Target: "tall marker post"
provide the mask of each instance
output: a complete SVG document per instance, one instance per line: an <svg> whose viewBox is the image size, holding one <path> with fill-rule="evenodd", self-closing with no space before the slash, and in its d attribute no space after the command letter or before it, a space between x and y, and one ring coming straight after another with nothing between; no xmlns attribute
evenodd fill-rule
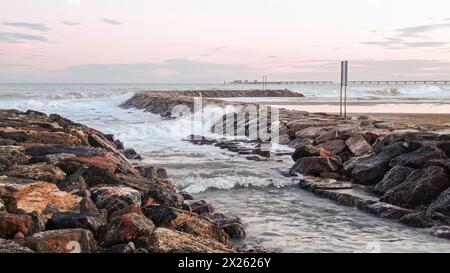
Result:
<svg viewBox="0 0 450 273"><path fill-rule="evenodd" d="M347 115L347 95L348 75L348 61L342 61L341 64L341 76L340 95L340 116L344 115L345 118Z"/></svg>

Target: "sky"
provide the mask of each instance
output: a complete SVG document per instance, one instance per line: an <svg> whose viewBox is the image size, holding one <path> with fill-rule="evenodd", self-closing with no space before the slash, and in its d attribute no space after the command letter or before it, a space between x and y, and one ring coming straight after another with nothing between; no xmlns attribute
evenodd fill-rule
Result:
<svg viewBox="0 0 450 273"><path fill-rule="evenodd" d="M340 60L349 60L349 80L450 80L450 0L346 0L342 1L330 0L137 0L20 0L8 1L2 0L0 6L0 83L51 83L217 83L239 79L260 79L266 74L269 80L338 80Z"/></svg>

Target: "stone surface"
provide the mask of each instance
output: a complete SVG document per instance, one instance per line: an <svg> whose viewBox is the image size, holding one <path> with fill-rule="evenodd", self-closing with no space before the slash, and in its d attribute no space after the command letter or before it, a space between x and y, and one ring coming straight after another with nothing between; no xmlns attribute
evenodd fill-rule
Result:
<svg viewBox="0 0 450 273"><path fill-rule="evenodd" d="M91 231L83 229L63 229L61 230L54 230L37 233L27 238L27 245L37 253L90 253L98 251L98 245Z"/></svg>
<svg viewBox="0 0 450 273"><path fill-rule="evenodd" d="M330 152L335 155L338 155L345 151L346 147L345 141L341 140L332 140L318 145L317 148L322 148Z"/></svg>
<svg viewBox="0 0 450 273"><path fill-rule="evenodd" d="M0 178L0 198L10 200L6 205L9 212L20 214L25 213L38 212L38 213L51 215L53 212L74 211L79 211L79 203L82 198L59 190L55 184L30 180L24 180L9 178Z"/></svg>
<svg viewBox="0 0 450 273"><path fill-rule="evenodd" d="M209 217L216 223L223 228L225 232L229 235L231 239L240 239L245 238L246 235L245 228L240 218L235 216L228 216L224 214L220 213L215 213Z"/></svg>
<svg viewBox="0 0 450 273"><path fill-rule="evenodd" d="M37 163L39 164L23 165L16 165L12 167L7 171L3 172L4 175L12 177L28 179L44 181L56 183L64 179L66 175L62 170L55 166L49 165L46 163Z"/></svg>
<svg viewBox="0 0 450 273"><path fill-rule="evenodd" d="M172 207L180 208L184 200L182 195L178 194L173 190L170 190L165 188L158 184L154 184L145 195L143 199L149 198L153 199L155 202Z"/></svg>
<svg viewBox="0 0 450 273"><path fill-rule="evenodd" d="M49 219L46 225L46 230L69 229L74 229L78 228L90 230L95 236L101 227L106 225L106 220L104 216L99 213L91 212L83 212L79 213L71 212L64 212L60 213L54 213L51 219Z"/></svg>
<svg viewBox="0 0 450 273"><path fill-rule="evenodd" d="M432 166L430 167L413 171L405 180L404 182L390 190L380 199L381 201L397 205L408 208L414 208L421 205L425 205L429 203L439 196L443 191L447 189L450 185L448 177L444 169L440 167Z"/></svg>
<svg viewBox="0 0 450 273"><path fill-rule="evenodd" d="M149 239L143 239L141 245L150 252L159 253L234 253L236 251L216 241L173 230L165 228L157 228Z"/></svg>
<svg viewBox="0 0 450 273"><path fill-rule="evenodd" d="M355 181L360 184L367 185L372 185L376 184L382 180L385 174L390 168L389 163L391 159L408 151L409 145L402 143L395 143L390 146L386 147L378 154L368 157L366 157L356 161L355 166L351 172L351 175Z"/></svg>
<svg viewBox="0 0 450 273"><path fill-rule="evenodd" d="M426 228L434 226L433 222L430 218L425 215L421 213L413 213L405 215L404 216L400 218L399 222L415 228Z"/></svg>
<svg viewBox="0 0 450 273"><path fill-rule="evenodd" d="M401 166L395 166L385 174L384 178L373 188L373 192L376 194L381 195L385 194L386 192L402 183L406 178L413 170L412 168Z"/></svg>
<svg viewBox="0 0 450 273"><path fill-rule="evenodd" d="M29 159L24 153L24 149L23 147L13 146L0 146L0 172L7 170L10 167L17 164L23 164L27 163Z"/></svg>
<svg viewBox="0 0 450 273"><path fill-rule="evenodd" d="M33 251L27 247L21 245L17 243L12 240L5 240L0 238L0 253L5 253L3 254L10 253L8 254L23 253L34 253L34 251Z"/></svg>
<svg viewBox="0 0 450 273"><path fill-rule="evenodd" d="M205 214L209 214L214 212L214 208L210 204L203 200L197 200L199 201L190 202L189 205L191 209L191 211L200 215Z"/></svg>
<svg viewBox="0 0 450 273"><path fill-rule="evenodd" d="M450 216L450 188L448 188L440 194L438 198L428 207L427 213L431 214L436 213L440 213L447 216Z"/></svg>
<svg viewBox="0 0 450 273"><path fill-rule="evenodd" d="M432 227L431 234L434 236L440 238L446 239L450 239L450 226L437 226L433 228Z"/></svg>
<svg viewBox="0 0 450 273"><path fill-rule="evenodd" d="M108 198L115 197L123 201L129 205L134 204L141 204L141 193L134 189L128 187L122 186L115 186L102 185L91 188L91 197L95 204L101 203L108 199Z"/></svg>
<svg viewBox="0 0 450 273"><path fill-rule="evenodd" d="M292 155L292 159L296 162L301 158L307 157L322 156L332 156L332 154L324 149L322 148L317 148L311 145L306 145L308 146L303 146L296 149L294 153Z"/></svg>
<svg viewBox="0 0 450 273"><path fill-rule="evenodd" d="M172 208L162 205L152 205L142 209L145 216L152 220L157 227L163 227L203 237L217 241L224 244L227 244L229 240L229 236L225 233L221 227L209 219L198 215L198 214L174 208Z"/></svg>
<svg viewBox="0 0 450 273"><path fill-rule="evenodd" d="M391 166L401 165L406 166L413 168L419 168L426 167L431 160L435 160L446 159L447 157L442 151L434 147L424 146L414 151L398 156L392 159L390 163Z"/></svg>
<svg viewBox="0 0 450 273"><path fill-rule="evenodd" d="M109 246L121 243L127 243L136 239L140 237L146 237L151 235L155 229L155 226L152 221L145 217L144 215L135 213L129 213L116 217L110 221L107 227L107 231L105 237L105 244Z"/></svg>
<svg viewBox="0 0 450 273"><path fill-rule="evenodd" d="M345 143L346 145L354 156L358 157L369 153L372 151L372 148L368 142L359 134L358 134L346 140Z"/></svg>
<svg viewBox="0 0 450 273"><path fill-rule="evenodd" d="M27 215L17 215L6 212L0 212L0 238L8 239L13 237L19 232L24 235L28 235L32 230L32 226L33 224L31 216Z"/></svg>
<svg viewBox="0 0 450 273"><path fill-rule="evenodd" d="M296 163L290 170L290 174L314 175L319 175L324 172L334 172L338 170L342 167L342 163L338 157L331 157L315 156L313 157L306 157L298 159Z"/></svg>

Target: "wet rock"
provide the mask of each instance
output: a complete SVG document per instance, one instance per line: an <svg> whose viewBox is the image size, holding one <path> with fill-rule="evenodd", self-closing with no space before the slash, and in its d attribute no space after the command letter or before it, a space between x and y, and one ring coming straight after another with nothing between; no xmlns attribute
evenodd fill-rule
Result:
<svg viewBox="0 0 450 273"><path fill-rule="evenodd" d="M298 147L292 155L292 159L296 162L298 161L298 159L305 157L324 156L332 156L332 154L324 149L322 148L317 148L313 146L310 145L306 146Z"/></svg>
<svg viewBox="0 0 450 273"><path fill-rule="evenodd" d="M404 216L400 218L399 222L415 228L426 228L434 226L434 223L431 218L422 213L412 213L410 214L404 215Z"/></svg>
<svg viewBox="0 0 450 273"><path fill-rule="evenodd" d="M320 144L326 142L339 139L344 141L361 132L361 128L358 126L349 125L347 126L341 126L335 127L322 134L313 141L317 144Z"/></svg>
<svg viewBox="0 0 450 273"><path fill-rule="evenodd" d="M95 236L101 227L106 225L106 219L100 213L90 212L74 213L76 212L63 212L61 213L54 213L51 219L49 219L46 225L46 230L70 229L74 229L78 228L90 230Z"/></svg>
<svg viewBox="0 0 450 273"><path fill-rule="evenodd" d="M175 191L164 188L157 184L154 184L150 189L144 196L144 199L149 198L151 198L158 203L172 207L180 208L184 200L182 196L181 195L176 193Z"/></svg>
<svg viewBox="0 0 450 273"><path fill-rule="evenodd" d="M121 243L127 243L136 239L143 236L145 237L151 235L155 229L153 222L141 214L132 213L128 213L115 218L111 220L107 227L107 232L105 236L105 244L110 246Z"/></svg>
<svg viewBox="0 0 450 273"><path fill-rule="evenodd" d="M55 184L30 180L23 180L12 178L0 178L0 198L10 200L7 204L8 211L17 214L37 212L37 213L50 215L54 212L61 211L78 211L81 197L70 194L59 190Z"/></svg>
<svg viewBox="0 0 450 273"><path fill-rule="evenodd" d="M429 214L440 213L447 216L450 216L450 188L448 188L448 189L442 192L439 196L428 208L427 213Z"/></svg>
<svg viewBox="0 0 450 273"><path fill-rule="evenodd" d="M133 160L142 160L142 157L133 149L124 149L119 151L128 159Z"/></svg>
<svg viewBox="0 0 450 273"><path fill-rule="evenodd" d="M146 240L142 239L146 243L141 243L149 252L158 253L234 253L236 251L216 241L173 230L165 228L157 228L153 233L151 237Z"/></svg>
<svg viewBox="0 0 450 273"><path fill-rule="evenodd" d="M346 182L337 181L333 179L324 179L313 177L307 177L307 178L299 180L299 186L303 189L313 192L316 190L338 190L351 189L355 187L352 183Z"/></svg>
<svg viewBox="0 0 450 273"><path fill-rule="evenodd" d="M24 150L23 147L15 146L0 146L0 172L2 172L6 170L10 167L17 164L24 164L28 162L29 158L24 154Z"/></svg>
<svg viewBox="0 0 450 273"><path fill-rule="evenodd" d="M259 162L263 161L267 161L267 158L264 158L258 155L253 155L251 156L247 156L246 159L251 161L255 161Z"/></svg>
<svg viewBox="0 0 450 273"><path fill-rule="evenodd" d="M242 220L238 217L228 216L224 214L220 213L216 213L212 215L211 214L211 219L220 226L224 229L225 233L226 233L233 239L240 239L245 238L246 234L244 224L243 226Z"/></svg>
<svg viewBox="0 0 450 273"><path fill-rule="evenodd" d="M102 185L91 188L91 197L95 204L102 203L109 199L113 197L117 198L123 201L128 205L137 204L141 205L141 196L140 192L134 189L128 187L122 186L113 186Z"/></svg>
<svg viewBox="0 0 450 273"><path fill-rule="evenodd" d="M225 233L221 227L209 219L198 215L198 214L169 207L162 205L153 205L143 208L143 212L147 218L149 218L158 227L163 227L207 238L212 239L224 244L227 244L229 240L229 236Z"/></svg>
<svg viewBox="0 0 450 273"><path fill-rule="evenodd" d="M346 142L342 140L332 140L318 145L317 148L321 148L327 151L333 153L331 154L337 155L341 154L346 148Z"/></svg>
<svg viewBox="0 0 450 273"><path fill-rule="evenodd" d="M290 170L290 174L314 175L319 175L325 172L335 172L342 167L342 163L338 157L320 156L316 156L312 157L306 157L298 159L294 166Z"/></svg>
<svg viewBox="0 0 450 273"><path fill-rule="evenodd" d="M351 175L355 181L360 184L367 185L372 185L376 184L382 180L385 174L390 168L389 163L391 159L395 157L408 151L409 147L406 143L396 143L391 145L384 148L379 154L368 157L363 158L355 161L355 166L351 172Z"/></svg>
<svg viewBox="0 0 450 273"><path fill-rule="evenodd" d="M34 146L26 148L25 153L31 156L44 156L56 154L68 154L83 157L105 156L107 151L105 149L86 146Z"/></svg>
<svg viewBox="0 0 450 273"><path fill-rule="evenodd" d="M178 193L183 197L184 200L194 200L194 198L190 193L183 191Z"/></svg>
<svg viewBox="0 0 450 273"><path fill-rule="evenodd" d="M382 202L378 202L369 200L363 200L365 201L358 202L357 207L362 210L376 215L383 218L394 219L398 219L408 214L410 214L414 212L413 210L408 209Z"/></svg>
<svg viewBox="0 0 450 273"><path fill-rule="evenodd" d="M446 155L440 150L434 147L428 146L424 146L414 151L398 156L392 159L390 163L391 166L401 165L406 166L413 168L421 168L427 166L428 162L432 160L447 159Z"/></svg>
<svg viewBox="0 0 450 273"><path fill-rule="evenodd" d="M8 240L0 239L0 253L6 253L10 254L17 253L34 253L32 250L27 247L21 245L12 240Z"/></svg>
<svg viewBox="0 0 450 273"><path fill-rule="evenodd" d="M197 200L199 201L190 202L189 204L192 212L196 213L200 215L213 213L214 211L214 209L212 205L203 200Z"/></svg>
<svg viewBox="0 0 450 273"><path fill-rule="evenodd" d="M109 219L111 219L122 216L123 215L131 213L140 214L144 215L143 214L141 210L141 208L138 204L134 204L121 209L116 211L109 216Z"/></svg>
<svg viewBox="0 0 450 273"><path fill-rule="evenodd" d="M132 242L127 243L129 244L120 244L112 246L103 250L102 253L135 253L136 249L135 244Z"/></svg>
<svg viewBox="0 0 450 273"><path fill-rule="evenodd" d="M19 232L27 236L32 230L32 218L28 215L17 215L6 212L0 212L0 237L5 239L12 238Z"/></svg>
<svg viewBox="0 0 450 273"><path fill-rule="evenodd" d="M413 169L407 167L401 166L396 166L389 170L384 177L373 189L374 194L383 195L388 191L393 188L401 184L406 178L413 170Z"/></svg>
<svg viewBox="0 0 450 273"><path fill-rule="evenodd" d="M418 206L428 204L442 193L446 189L450 186L450 183L447 175L444 169L440 167L432 166L430 167L413 171L405 180L405 181L396 187L390 190L380 199L381 201L397 205L408 208L414 208Z"/></svg>
<svg viewBox="0 0 450 273"><path fill-rule="evenodd" d="M94 187L100 185L120 185L121 183L120 179L112 173L107 170L104 169L97 166L89 166L89 167L81 172L82 177L84 178L85 182L88 187Z"/></svg>
<svg viewBox="0 0 450 273"><path fill-rule="evenodd" d="M147 178L151 180L152 181L165 179L169 176L167 176L167 172L165 169L152 166L144 166L141 171L140 173L142 176Z"/></svg>
<svg viewBox="0 0 450 273"><path fill-rule="evenodd" d="M32 236L27 238L27 243L29 247L38 253L90 253L98 251L98 246L91 231L83 229L63 229L61 230L56 230L46 231L34 234Z"/></svg>
<svg viewBox="0 0 450 273"><path fill-rule="evenodd" d="M435 226L431 231L432 236L445 239L450 239L450 226Z"/></svg>
<svg viewBox="0 0 450 273"><path fill-rule="evenodd" d="M62 170L55 166L49 165L46 163L37 163L39 164L23 165L16 165L12 167L7 171L2 174L12 177L45 181L49 182L56 183L64 179L66 175Z"/></svg>
<svg viewBox="0 0 450 273"><path fill-rule="evenodd" d="M358 157L369 153L372 151L372 147L370 145L362 136L358 134L346 140L345 143L346 145L354 156Z"/></svg>

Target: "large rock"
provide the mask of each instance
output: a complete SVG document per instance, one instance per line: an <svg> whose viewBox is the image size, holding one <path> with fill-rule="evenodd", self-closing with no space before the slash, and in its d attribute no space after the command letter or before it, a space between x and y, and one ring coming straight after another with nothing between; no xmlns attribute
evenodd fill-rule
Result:
<svg viewBox="0 0 450 273"><path fill-rule="evenodd" d="M291 141L288 144L289 147L295 149L300 148L304 146L311 145L313 144L313 140L311 139L295 139Z"/></svg>
<svg viewBox="0 0 450 273"><path fill-rule="evenodd" d="M33 251L27 247L21 245L12 240L8 240L0 239L0 253L8 254L23 253L34 253L34 251Z"/></svg>
<svg viewBox="0 0 450 273"><path fill-rule="evenodd" d="M173 207L180 208L184 200L183 196L179 194L172 190L167 189L155 183L145 195L145 199L150 198L157 202L157 203L171 207Z"/></svg>
<svg viewBox="0 0 450 273"><path fill-rule="evenodd" d="M205 217L199 216L198 214L174 208L172 208L162 205L151 205L142 209L145 216L152 220L157 227L163 227L207 238L212 239L224 244L228 244L229 237L218 224L215 223L211 220Z"/></svg>
<svg viewBox="0 0 450 273"><path fill-rule="evenodd" d="M243 225L242 221L239 217L229 216L226 215L221 213L216 213L212 215L211 214L211 219L216 223L223 228L226 233L233 239L240 239L245 238L246 234L244 225Z"/></svg>
<svg viewBox="0 0 450 273"><path fill-rule="evenodd" d="M428 146L423 146L416 150L415 151L398 156L392 159L390 163L391 166L401 165L406 166L413 168L421 168L426 166L431 160L435 160L446 159L447 157L442 151L434 147Z"/></svg>
<svg viewBox="0 0 450 273"><path fill-rule="evenodd" d="M34 146L26 148L25 153L31 156L44 156L54 154L71 154L77 156L91 157L96 156L105 156L107 151L105 149L86 146Z"/></svg>
<svg viewBox="0 0 450 273"><path fill-rule="evenodd" d="M11 178L0 178L0 198L7 200L6 205L9 212L19 214L37 212L37 213L52 216L50 215L55 212L74 211L79 211L79 204L82 198L63 191L60 191L56 185L51 183Z"/></svg>
<svg viewBox="0 0 450 273"><path fill-rule="evenodd" d="M81 196L87 189L88 188L84 179L80 172L75 173L68 176L63 180L58 183L58 187L62 190L73 194L79 195Z"/></svg>
<svg viewBox="0 0 450 273"><path fill-rule="evenodd" d="M236 251L214 240L212 240L173 230L165 228L157 228L150 238L141 238L136 242L136 246L144 248L150 252L157 253L234 253Z"/></svg>
<svg viewBox="0 0 450 273"><path fill-rule="evenodd" d="M63 229L61 230L56 230L46 231L34 234L30 237L27 238L27 243L30 247L30 248L39 253L90 253L98 251L98 246L91 231L83 229Z"/></svg>
<svg viewBox="0 0 450 273"><path fill-rule="evenodd" d="M7 171L2 174L12 177L28 179L44 181L56 183L64 179L66 175L62 170L55 166L49 165L46 163L37 163L39 164L23 165L16 165L12 167Z"/></svg>
<svg viewBox="0 0 450 273"><path fill-rule="evenodd" d="M6 170L10 167L17 164L23 164L27 163L29 159L24 153L24 149L23 147L15 146L0 146L0 172L2 172Z"/></svg>
<svg viewBox="0 0 450 273"><path fill-rule="evenodd" d="M450 188L448 188L448 189L441 193L437 199L430 205L427 211L430 214L439 213L443 214L447 216L450 216Z"/></svg>
<svg viewBox="0 0 450 273"><path fill-rule="evenodd" d="M361 132L362 131L360 127L359 126L349 125L344 125L346 126L341 126L335 127L322 134L313 141L317 144L320 144L326 142L339 139L344 141Z"/></svg>
<svg viewBox="0 0 450 273"><path fill-rule="evenodd" d="M295 138L300 139L305 139L303 138L310 139L314 139L321 135L322 134L326 133L326 129L325 131L322 127L307 127L309 128L305 128L296 132L295 133Z"/></svg>
<svg viewBox="0 0 450 273"><path fill-rule="evenodd" d="M354 156L358 157L369 153L372 151L372 147L370 145L362 136L358 134L346 140L345 143L346 145Z"/></svg>
<svg viewBox="0 0 450 273"><path fill-rule="evenodd" d="M62 213L54 213L51 219L48 220L46 227L47 230L68 229L74 229L78 228L90 230L95 236L100 228L106 225L106 220L104 216L99 213L91 212L76 213L74 212L64 212Z"/></svg>
<svg viewBox="0 0 450 273"><path fill-rule="evenodd" d="M413 171L405 180L405 181L396 187L388 191L380 200L386 202L408 208L414 208L418 206L428 204L437 197L450 186L449 178L443 168L435 166L430 167Z"/></svg>
<svg viewBox="0 0 450 273"><path fill-rule="evenodd" d="M334 156L316 156L312 157L306 157L298 159L294 166L290 170L290 174L314 175L319 175L322 173L326 173L335 172L339 170L342 166L342 164L339 158Z"/></svg>
<svg viewBox="0 0 450 273"><path fill-rule="evenodd" d="M345 151L346 147L345 141L341 140L332 140L318 145L317 148L321 148L326 150L327 151L328 151L335 155L338 155Z"/></svg>
<svg viewBox="0 0 450 273"><path fill-rule="evenodd" d="M372 185L376 184L382 180L385 174L390 168L389 163L391 159L395 157L404 153L408 152L409 148L408 144L404 143L395 143L391 145L384 148L379 154L364 158L360 160L357 160L351 174L356 183L367 185Z"/></svg>
<svg viewBox="0 0 450 273"><path fill-rule="evenodd" d="M402 183L406 178L413 170L413 169L407 167L401 166L396 166L389 170L389 171L379 183L373 188L373 192L376 194L380 195L384 195L386 192Z"/></svg>
<svg viewBox="0 0 450 273"><path fill-rule="evenodd" d="M121 243L127 243L136 239L140 237L146 237L151 235L155 229L155 226L152 221L145 217L144 215L136 213L129 213L116 217L108 224L107 228L107 232L105 236L105 244L109 246Z"/></svg>
<svg viewBox="0 0 450 273"><path fill-rule="evenodd" d="M296 162L301 158L305 157L324 156L332 156L332 154L326 150L322 148L317 148L311 145L305 145L307 146L302 146L296 149L294 153L292 155L292 159Z"/></svg>
<svg viewBox="0 0 450 273"><path fill-rule="evenodd" d="M115 197L123 201L129 205L136 204L141 204L141 193L134 189L128 187L122 186L117 186L102 185L91 188L91 197L95 204L100 203L109 198Z"/></svg>
<svg viewBox="0 0 450 273"><path fill-rule="evenodd" d="M33 224L31 216L27 215L19 215L11 214L7 212L0 212L0 237L5 239L12 238L19 232L25 236L29 234L32 230Z"/></svg>

